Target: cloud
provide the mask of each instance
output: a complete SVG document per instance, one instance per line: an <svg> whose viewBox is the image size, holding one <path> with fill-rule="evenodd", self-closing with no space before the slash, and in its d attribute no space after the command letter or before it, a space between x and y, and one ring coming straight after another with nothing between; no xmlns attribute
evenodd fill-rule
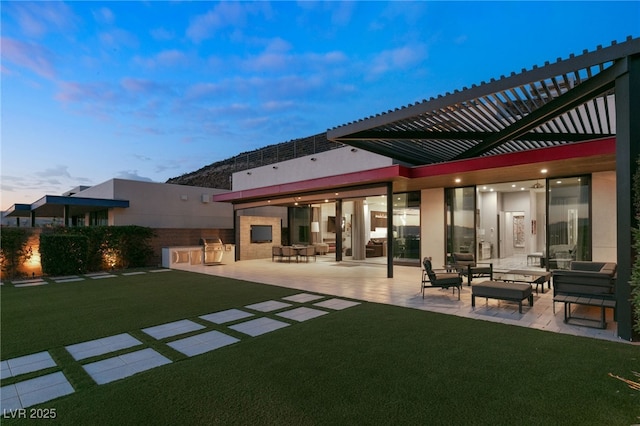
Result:
<svg viewBox="0 0 640 426"><path fill-rule="evenodd" d="M376 77L385 73L394 71L405 70L419 63L425 59L427 55L425 46L420 44L415 45L409 45L382 51L375 56L371 62L371 67L368 73L369 77Z"/></svg>
<svg viewBox="0 0 640 426"><path fill-rule="evenodd" d="M108 31L104 31L99 33L98 37L102 44L106 47L112 49L118 49L123 47L128 48L134 49L139 47L139 41L136 35L128 31L121 29L116 28Z"/></svg>
<svg viewBox="0 0 640 426"><path fill-rule="evenodd" d="M172 67L178 65L188 65L188 59L186 54L178 50L166 50L159 53L152 57L146 58L138 56L134 57L134 62L148 68L167 67Z"/></svg>
<svg viewBox="0 0 640 426"><path fill-rule="evenodd" d="M204 40L214 37L219 30L230 28L234 34L239 30L245 28L247 25L249 15L260 14L267 16L270 15L270 6L266 3L262 2L254 3L232 2L220 2L212 9L203 15L199 15L192 19L186 31L186 36L194 42L198 43Z"/></svg>
<svg viewBox="0 0 640 426"><path fill-rule="evenodd" d="M57 33L70 31L74 29L76 25L77 19L71 10L65 3L59 2L14 2L3 4L3 12L8 9L8 13L14 16L24 34L31 37L41 37L49 33Z"/></svg>
<svg viewBox="0 0 640 426"><path fill-rule="evenodd" d="M110 8L103 7L93 11L93 15L95 20L100 23L105 24L113 24L115 20L115 16Z"/></svg>
<svg viewBox="0 0 640 426"><path fill-rule="evenodd" d="M175 34L171 31L164 28L155 28L150 31L151 36L156 40L159 41L167 41L172 40L175 38Z"/></svg>
<svg viewBox="0 0 640 426"><path fill-rule="evenodd" d="M138 173L138 170L123 170L125 171L120 171L116 173L116 177L119 178L123 179L140 181L153 182L153 180L147 177L140 176Z"/></svg>
<svg viewBox="0 0 640 426"><path fill-rule="evenodd" d="M56 167L46 169L40 172L36 172L36 175L40 177L59 177L72 178L68 171L68 166L60 165L54 166Z"/></svg>
<svg viewBox="0 0 640 426"><path fill-rule="evenodd" d="M0 38L1 52L3 61L9 61L21 67L26 68L43 77L51 79L55 77L54 58L54 54L46 48L36 44L24 42L9 38Z"/></svg>

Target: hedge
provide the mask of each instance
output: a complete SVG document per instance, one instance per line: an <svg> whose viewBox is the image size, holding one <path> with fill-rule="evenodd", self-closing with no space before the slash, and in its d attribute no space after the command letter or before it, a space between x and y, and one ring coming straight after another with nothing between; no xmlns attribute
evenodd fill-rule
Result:
<svg viewBox="0 0 640 426"><path fill-rule="evenodd" d="M67 275L87 272L88 237L81 235L42 234L40 238L40 253L42 270L44 274L53 275Z"/></svg>
<svg viewBox="0 0 640 426"><path fill-rule="evenodd" d="M12 278L18 276L20 266L31 258L32 254L32 249L27 244L31 234L28 230L20 228L4 227L0 230L0 263L2 270L6 277Z"/></svg>

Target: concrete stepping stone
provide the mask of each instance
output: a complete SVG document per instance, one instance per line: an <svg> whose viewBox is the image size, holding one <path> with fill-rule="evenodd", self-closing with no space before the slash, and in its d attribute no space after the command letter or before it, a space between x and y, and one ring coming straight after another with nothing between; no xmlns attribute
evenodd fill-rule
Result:
<svg viewBox="0 0 640 426"><path fill-rule="evenodd" d="M290 324L272 319L264 317L229 326L229 328L251 336L253 337L274 331L281 328L289 326Z"/></svg>
<svg viewBox="0 0 640 426"><path fill-rule="evenodd" d="M4 411L24 408L51 400L74 392L75 391L62 372L57 372L51 374L20 382L0 388L1 400L1 404Z"/></svg>
<svg viewBox="0 0 640 426"><path fill-rule="evenodd" d="M287 303L271 300L269 301L263 302L245 306L246 308L262 312L269 312L288 307L293 306Z"/></svg>
<svg viewBox="0 0 640 426"><path fill-rule="evenodd" d="M115 357L87 364L82 366L85 371L90 375L98 385L108 383L163 365L171 363L172 361L150 348L141 350L125 354Z"/></svg>
<svg viewBox="0 0 640 426"><path fill-rule="evenodd" d="M125 332L121 334L94 340L68 346L65 347L75 360L80 360L135 346L143 344L141 342Z"/></svg>
<svg viewBox="0 0 640 426"><path fill-rule="evenodd" d="M74 282L83 281L86 279L81 277L80 277L76 277L74 278L56 279L54 279L55 283L63 283Z"/></svg>
<svg viewBox="0 0 640 426"><path fill-rule="evenodd" d="M325 296L318 295L316 294L304 293L300 293L295 295L281 298L284 300L300 303L304 303L315 300L324 298Z"/></svg>
<svg viewBox="0 0 640 426"><path fill-rule="evenodd" d="M151 327L143 329L141 330L145 333L156 339L161 339L186 333L202 329L207 327L188 320L181 320L173 322Z"/></svg>
<svg viewBox="0 0 640 426"><path fill-rule="evenodd" d="M56 366L57 365L48 352L46 351L15 358L4 361L1 362L1 377L2 379L36 371Z"/></svg>
<svg viewBox="0 0 640 426"><path fill-rule="evenodd" d="M315 306L332 309L333 310L340 310L355 306L360 304L360 302L355 302L342 299L333 298L325 301L312 304Z"/></svg>
<svg viewBox="0 0 640 426"><path fill-rule="evenodd" d="M172 270L170 269L157 269L155 270L151 270L148 272L155 273L169 272Z"/></svg>
<svg viewBox="0 0 640 426"><path fill-rule="evenodd" d="M211 351L240 341L239 339L214 330L209 332L195 335L168 343L168 346L190 357Z"/></svg>
<svg viewBox="0 0 640 426"><path fill-rule="evenodd" d="M286 318L300 322L315 318L323 315L328 314L328 312L320 310L304 307L300 307L275 314L278 316Z"/></svg>
<svg viewBox="0 0 640 426"><path fill-rule="evenodd" d="M206 320L215 324L222 324L253 316L253 314L237 309L231 309L201 316L199 318Z"/></svg>
<svg viewBox="0 0 640 426"><path fill-rule="evenodd" d="M146 274L146 272L142 271L138 271L134 272L130 272L122 273L123 276L130 276Z"/></svg>
<svg viewBox="0 0 640 426"><path fill-rule="evenodd" d="M17 288L24 287L28 287L39 286L48 284L49 283L43 280L29 280L27 281L14 281L13 283L14 287L19 287Z"/></svg>

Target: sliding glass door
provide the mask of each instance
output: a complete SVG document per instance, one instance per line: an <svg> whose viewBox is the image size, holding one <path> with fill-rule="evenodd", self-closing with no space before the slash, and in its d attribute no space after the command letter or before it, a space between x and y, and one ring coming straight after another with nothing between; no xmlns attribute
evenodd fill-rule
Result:
<svg viewBox="0 0 640 426"><path fill-rule="evenodd" d="M476 254L475 229L476 193L475 187L464 187L462 188L448 188L445 190L446 206L446 245L447 263L452 262L452 253L471 253Z"/></svg>

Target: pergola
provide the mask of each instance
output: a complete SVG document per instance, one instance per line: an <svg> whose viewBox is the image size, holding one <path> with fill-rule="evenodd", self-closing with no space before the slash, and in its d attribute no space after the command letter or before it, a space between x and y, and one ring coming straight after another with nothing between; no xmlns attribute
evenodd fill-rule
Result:
<svg viewBox="0 0 640 426"><path fill-rule="evenodd" d="M568 145L579 150L585 142L605 138L615 139L615 162L617 193L617 251L618 277L616 290L619 336L630 341L632 334L632 316L629 284L632 260L631 228L638 226L632 204L631 182L640 150L640 40L628 37L626 41L588 51L536 67L446 94L330 129L327 133L328 139L393 158L410 166L430 165L468 159L486 159L489 165L492 157Z"/></svg>

